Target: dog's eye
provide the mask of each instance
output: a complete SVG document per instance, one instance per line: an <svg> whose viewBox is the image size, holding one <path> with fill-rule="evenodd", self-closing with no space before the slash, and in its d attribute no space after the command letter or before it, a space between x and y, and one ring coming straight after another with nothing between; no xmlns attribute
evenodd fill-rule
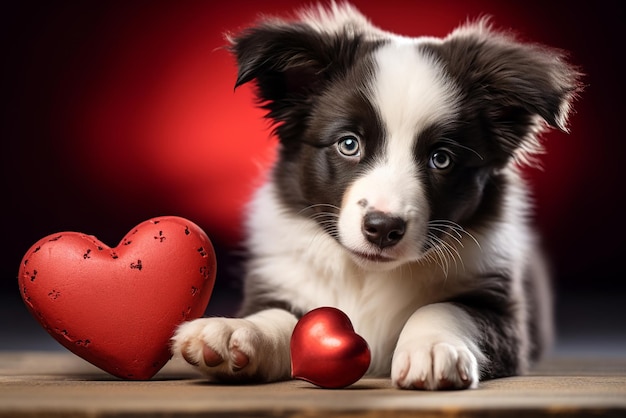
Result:
<svg viewBox="0 0 626 418"><path fill-rule="evenodd" d="M349 157L358 157L360 154L360 145L359 141L357 137L353 135L346 135L340 139L337 143L337 147L339 152L343 155Z"/></svg>
<svg viewBox="0 0 626 418"><path fill-rule="evenodd" d="M450 154L451 153L444 149L437 149L431 154L429 162L429 167L433 169L442 170L446 170L450 168L453 163L452 158Z"/></svg>

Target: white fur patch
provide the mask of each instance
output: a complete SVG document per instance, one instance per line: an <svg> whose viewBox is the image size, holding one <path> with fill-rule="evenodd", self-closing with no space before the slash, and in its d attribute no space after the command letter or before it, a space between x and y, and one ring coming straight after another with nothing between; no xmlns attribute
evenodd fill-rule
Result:
<svg viewBox="0 0 626 418"><path fill-rule="evenodd" d="M384 152L365 175L355 181L344 197L339 225L339 234L342 243L353 251L369 254L379 253L396 261L379 265L391 268L420 257L426 233L426 223L429 217L429 211L420 178L423 167L419 167L414 157L415 142L420 132L435 122L444 123L455 116L457 108L457 93L454 85L445 79L438 63L431 57L420 52L417 41L395 39L375 52L376 71L371 88L371 101L377 109L385 128L386 134ZM403 219L408 223L405 236L400 243L381 252L365 239L361 231L362 219L366 212L374 210L384 212Z"/></svg>
<svg viewBox="0 0 626 418"><path fill-rule="evenodd" d="M333 35L339 34L350 37L358 36L365 36L366 39L373 40L391 36L393 35L371 24L368 18L359 12L355 7L350 4L345 2L338 4L334 1L331 1L327 8L320 4L315 7L306 8L299 13L300 18L316 31Z"/></svg>
<svg viewBox="0 0 626 418"><path fill-rule="evenodd" d="M290 377L290 362L289 343L292 331L297 321L295 317L284 310L272 309L255 314L244 319L232 318L202 318L182 324L177 330L173 338L172 351L174 355L183 357L196 366L209 377L220 375L224 378L230 377L237 380L254 378L258 376L268 380L280 380ZM223 360L208 366L204 360L204 352L208 348ZM242 370L236 365L244 360L245 366ZM267 361L268 356L273 361Z"/></svg>
<svg viewBox="0 0 626 418"><path fill-rule="evenodd" d="M444 302L421 307L409 318L398 340L392 364L391 377L394 385L403 388L430 389L476 387L478 383L480 365L485 363L486 359L477 346L479 331L469 315L459 307Z"/></svg>
<svg viewBox="0 0 626 418"><path fill-rule="evenodd" d="M376 51L377 72L375 81L373 102L376 106L388 131L388 144L399 152L390 154L390 156L407 155L418 133L426 127L436 122L441 123L455 116L457 109L458 93L453 83L446 78L440 65L434 58L419 50L419 40L403 41L396 40L383 46Z"/></svg>
<svg viewBox="0 0 626 418"><path fill-rule="evenodd" d="M446 297L447 292L454 292L454 286L446 286L441 271L427 264L387 268L383 271L372 269L373 265L363 266L353 261L346 250L323 230L313 220L294 215L284 210L279 204L273 184L269 183L257 191L250 213L248 246L255 256L249 267L249 278L256 281L255 286L260 286L281 300L285 300L305 311L322 306L336 307L346 313L351 320L356 330L369 344L372 352L372 361L368 373L374 375L388 375L391 365L391 354L395 346L395 342L407 318L420 306Z"/></svg>

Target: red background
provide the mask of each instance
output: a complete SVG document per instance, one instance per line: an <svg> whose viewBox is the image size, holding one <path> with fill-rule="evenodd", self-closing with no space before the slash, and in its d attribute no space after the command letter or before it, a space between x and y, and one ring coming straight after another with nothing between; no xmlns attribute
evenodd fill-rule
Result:
<svg viewBox="0 0 626 418"><path fill-rule="evenodd" d="M2 181L3 211L2 293L17 295L16 276L21 257L32 244L45 235L66 230L89 233L114 246L132 226L155 215L187 216L206 230L219 251L218 288L231 286L236 259L230 258L241 236L240 222L243 205L271 157L274 144L261 111L255 108L249 86L233 91L236 72L233 60L221 47L225 45L223 34L251 23L261 14L283 14L310 2L232 0L227 2L193 1L47 2L37 5L23 2L1 13L3 35ZM545 137L548 154L543 157L544 170L529 170L537 202L536 220L552 258L560 293L597 291L612 294L624 292L624 183L621 166L626 149L621 123L624 117L623 13L618 2L559 2L543 1L505 2L493 0L445 1L360 1L353 2L378 26L404 35L444 35L465 20L491 14L496 26L517 31L524 39L571 51L571 61L583 68L587 87L575 107L569 135L553 131Z"/></svg>

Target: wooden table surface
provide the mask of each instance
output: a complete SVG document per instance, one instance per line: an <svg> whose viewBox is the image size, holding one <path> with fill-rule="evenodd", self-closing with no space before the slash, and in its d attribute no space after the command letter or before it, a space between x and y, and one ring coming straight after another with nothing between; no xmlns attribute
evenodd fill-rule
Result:
<svg viewBox="0 0 626 418"><path fill-rule="evenodd" d="M114 378L67 352L0 352L0 417L133 417L137 416L164 417L362 417L486 417L499 416L516 417L605 416L626 417L626 359L590 359L554 358L546 360L529 375L484 382L476 390L436 392L403 391L392 388L388 379L363 379L349 388L338 390L324 390L302 381L293 381L261 385L235 386L209 384L183 364L173 360L150 381L124 381Z"/></svg>

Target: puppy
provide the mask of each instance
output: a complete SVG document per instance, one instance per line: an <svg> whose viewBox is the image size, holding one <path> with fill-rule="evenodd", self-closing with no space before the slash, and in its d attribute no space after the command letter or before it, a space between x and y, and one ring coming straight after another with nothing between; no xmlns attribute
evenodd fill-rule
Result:
<svg viewBox="0 0 626 418"><path fill-rule="evenodd" d="M229 39L239 69L236 86L255 81L259 102L273 122L280 145L276 163L251 202L247 222L249 256L241 318L204 318L182 324L173 338L172 350L212 379L230 382L268 382L290 378L290 336L301 315L319 306L333 306L345 312L372 350L369 376L389 376L397 388L429 390L476 387L480 380L523 373L548 345L552 334L550 289L544 260L528 221L531 204L520 168L533 163L542 149L538 137L548 126L565 130L571 103L580 91L579 72L558 51L519 42L512 36L492 30L486 20L461 26L445 38L406 38L376 28L351 5L332 4L327 8L320 7L301 12L297 21L265 20Z"/></svg>

